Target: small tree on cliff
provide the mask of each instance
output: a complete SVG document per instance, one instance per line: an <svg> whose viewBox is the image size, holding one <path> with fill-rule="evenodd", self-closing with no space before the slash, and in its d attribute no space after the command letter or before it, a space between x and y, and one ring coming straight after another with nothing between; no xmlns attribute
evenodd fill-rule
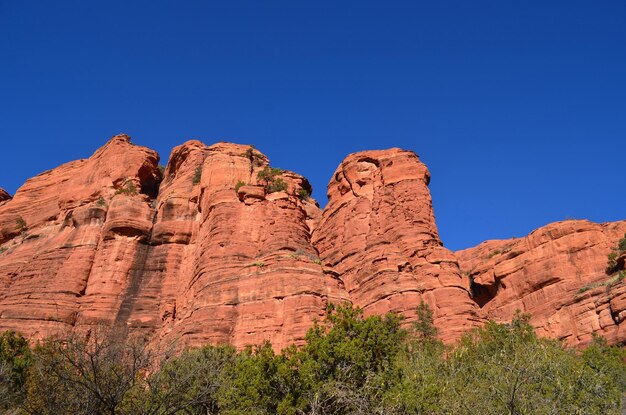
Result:
<svg viewBox="0 0 626 415"><path fill-rule="evenodd" d="M287 189L287 184L283 179L279 177L284 171L278 168L265 167L264 169L258 172L257 177L257 181L261 182L264 186L267 193L272 193L285 190Z"/></svg>
<svg viewBox="0 0 626 415"><path fill-rule="evenodd" d="M18 232L23 233L27 230L27 223L21 216L16 219L16 228Z"/></svg>

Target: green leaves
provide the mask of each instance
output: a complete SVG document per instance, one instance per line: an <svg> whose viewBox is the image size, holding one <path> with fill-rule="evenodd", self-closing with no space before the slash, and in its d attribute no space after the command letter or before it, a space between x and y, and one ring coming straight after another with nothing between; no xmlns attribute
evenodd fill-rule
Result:
<svg viewBox="0 0 626 415"><path fill-rule="evenodd" d="M32 355L28 345L28 341L20 335L12 331L8 331L0 334L0 409L6 409L20 402L24 396L24 386L26 382L27 371L32 362Z"/></svg>
<svg viewBox="0 0 626 415"><path fill-rule="evenodd" d="M285 172L281 169L277 168L273 168L266 166L265 168L257 173L257 181L263 183L267 193L272 193L287 190L287 184L282 178L278 177Z"/></svg>
<svg viewBox="0 0 626 415"><path fill-rule="evenodd" d="M24 413L173 415L180 414L278 414L282 415L325 414L341 415L372 414L398 415L404 414L619 414L626 385L626 351L598 337L583 351L572 350L559 341L538 337L530 323L530 316L518 312L509 324L490 322L468 333L456 344L447 346L437 339L431 309L423 302L416 308L417 318L410 331L401 327L402 319L394 314L365 316L362 310L347 304L328 306L325 319L311 327L302 346L293 345L277 353L268 342L238 352L230 346L209 346L184 352L177 356L155 354L142 343L94 332L88 338L72 336L62 340L49 339L36 348L32 358L25 340L14 333L5 333L0 339L0 393L14 387L13 399L5 401L3 409L19 407L24 392L28 395L21 408Z"/></svg>

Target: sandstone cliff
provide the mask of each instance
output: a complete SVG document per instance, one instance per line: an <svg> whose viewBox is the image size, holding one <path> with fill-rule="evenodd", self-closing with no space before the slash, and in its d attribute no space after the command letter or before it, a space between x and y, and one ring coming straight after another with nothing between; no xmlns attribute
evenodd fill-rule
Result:
<svg viewBox="0 0 626 415"><path fill-rule="evenodd" d="M323 213L321 222L314 231L313 242L327 268L327 273L339 276L344 283L350 299L365 310L366 314L381 314L391 311L404 314L409 322L414 319L416 306L424 299L434 311L435 324L440 328L442 337L446 341L454 340L477 323L476 304L470 299L468 279L462 277L454 254L442 246L435 222L428 185L430 179L428 170L413 152L396 149L381 151L368 151L350 155L341 164L333 176L328 187L328 204Z"/></svg>
<svg viewBox="0 0 626 415"><path fill-rule="evenodd" d="M429 171L414 153L397 149L350 154L339 166L328 186L329 205L322 211L310 195L309 181L295 173L269 170L269 159L251 146L223 143L208 146L195 140L174 148L163 171L155 151L131 144L129 136L118 135L87 159L68 163L29 179L12 197L0 190L0 330L14 329L36 339L75 328L105 325L148 336L156 342L196 345L207 343L231 343L238 347L270 340L276 349L301 341L315 319L322 319L327 302L349 301L363 308L367 314L395 311L404 314L408 325L415 317L415 308L422 299L431 306L443 340L452 341L487 318L509 320L517 308L531 313L539 332L578 344L588 342L593 331L607 336L612 343L626 341L626 333L619 329L626 310L626 291L622 282L606 272L606 256L626 230L626 221L602 225L581 221L552 224L518 240L488 242L455 254L444 248L439 238L428 188ZM281 183L259 178L259 172L275 174Z"/></svg>
<svg viewBox="0 0 626 415"><path fill-rule="evenodd" d="M563 339L573 345L583 345L592 340L592 332L604 336L612 343L626 342L626 329L622 323L626 315L626 284L620 279L619 272L623 265L623 255L619 266L607 270L607 257L626 232L626 221L602 224L579 220L571 220L547 225L522 238L508 240L486 241L476 247L457 252L460 265L471 284L474 297L481 308L480 313L483 317L500 321L508 321L517 309L532 314L531 322L542 335Z"/></svg>
<svg viewBox="0 0 626 415"><path fill-rule="evenodd" d="M10 201L0 206L0 279L3 289L0 295L0 329L13 329L34 337L41 337L73 327L105 324L151 335L156 339L181 342L185 344L230 343L240 346L271 340L277 348L301 340L315 318L322 318L327 301L339 302L346 299L341 280L324 274L311 244L308 224L318 208L314 200L297 197L298 190L310 187L307 181L297 174L286 172L281 176L288 186L284 191L266 195L263 186L256 183L257 172L269 164L266 157L246 146L221 143L209 147L194 140L174 149L163 177L158 167L158 155L153 151L131 144L128 136L116 136L88 159L66 164L29 180ZM235 185L240 180L250 184L235 192Z"/></svg>

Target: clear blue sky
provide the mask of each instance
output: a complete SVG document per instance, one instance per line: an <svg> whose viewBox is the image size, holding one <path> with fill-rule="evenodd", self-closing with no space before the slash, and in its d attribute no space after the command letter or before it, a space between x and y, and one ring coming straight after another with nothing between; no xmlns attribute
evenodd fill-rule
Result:
<svg viewBox="0 0 626 415"><path fill-rule="evenodd" d="M134 142L157 150L165 162L172 147L193 138L209 144L223 140L253 144L269 156L275 166L293 170L308 177L322 206L326 203L326 184L339 163L350 152L399 146L417 152L432 172L431 190L440 233L445 245L453 250L468 247L487 239L521 236L545 224L570 217L603 221L626 220L626 4L625 0L587 1L293 1L18 1L0 0L0 186L13 193L27 178L67 161L87 157L111 136L122 131L131 135Z"/></svg>

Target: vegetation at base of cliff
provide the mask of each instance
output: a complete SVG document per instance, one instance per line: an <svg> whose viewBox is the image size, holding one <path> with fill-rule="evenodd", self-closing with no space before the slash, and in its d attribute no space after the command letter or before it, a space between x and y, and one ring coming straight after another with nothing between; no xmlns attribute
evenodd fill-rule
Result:
<svg viewBox="0 0 626 415"><path fill-rule="evenodd" d="M454 346L446 346L438 339L431 309L424 302L418 307L416 321L409 330L401 327L402 318L393 314L364 317L361 310L348 305L328 305L326 318L309 329L303 346L291 346L276 355L269 342L237 352L232 346L207 346L174 356L170 351L155 352L143 341L100 330L91 330L88 336L71 335L64 338L50 338L29 350L24 339L12 333L5 333L0 344L0 388L11 393L2 393L4 408L17 408L25 414L287 414L551 414L619 414L626 385L626 352L598 337L584 350L576 351L555 340L538 338L529 322L529 316L518 313L510 324L489 323L468 333Z"/></svg>
<svg viewBox="0 0 626 415"><path fill-rule="evenodd" d="M33 363L32 356L27 340L20 335L12 331L6 331L0 335L0 410L8 412L23 402L26 396L26 390L25 386L28 372Z"/></svg>

